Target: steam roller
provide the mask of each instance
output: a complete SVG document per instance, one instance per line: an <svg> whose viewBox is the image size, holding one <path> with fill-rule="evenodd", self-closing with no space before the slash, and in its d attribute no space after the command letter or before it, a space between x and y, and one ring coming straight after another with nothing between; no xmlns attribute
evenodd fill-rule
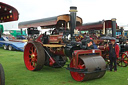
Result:
<svg viewBox="0 0 128 85"><path fill-rule="evenodd" d="M64 24L64 23L68 23L64 25L64 26L68 28L70 27L70 29L68 29L60 27L60 34L54 34L55 30L52 31L50 35L46 33L39 35L38 34L36 38L30 38L25 47L24 52L24 62L27 69L31 71L35 71L40 70L42 69L44 65L47 66L55 68L59 68L64 66L66 63L67 56L71 61L69 65L68 64L67 70L69 70L71 75L74 80L78 81L82 81L95 79L103 77L106 71L106 64L104 60L101 56L101 50L96 49L93 44L93 40L88 39L84 39L80 41L78 41L76 40L76 36L74 32L76 25L78 25L82 24L82 20L81 18L76 16L77 8L78 7L70 7L70 14L62 15L52 18L42 19L42 21L41 23L47 28L52 26L57 28L55 29L59 29L58 27ZM36 24L39 25L40 21L41 20L36 20L32 21L22 22L18 25L21 27L27 26L31 26ZM29 28L30 34L32 36L39 32L35 29L37 28ZM57 24L56 22L55 25L52 24L53 22L49 25L50 24L44 25L49 21L50 22L54 20L52 19L56 20ZM69 34L71 36L69 40L68 38ZM42 24L41 27L43 27Z"/></svg>
<svg viewBox="0 0 128 85"><path fill-rule="evenodd" d="M70 70L70 73L73 79L77 81L85 81L99 78L103 77L105 75L106 69L106 67L107 69L106 64L104 60L101 56L101 52L100 50L96 50L92 49L94 50L76 50L75 54L74 52L74 57L72 59L70 63L70 66L66 69Z"/></svg>

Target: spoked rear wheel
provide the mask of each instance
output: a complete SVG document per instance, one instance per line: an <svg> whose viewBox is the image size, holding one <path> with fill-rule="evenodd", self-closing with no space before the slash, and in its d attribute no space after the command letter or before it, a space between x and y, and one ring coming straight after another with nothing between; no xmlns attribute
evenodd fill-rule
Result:
<svg viewBox="0 0 128 85"><path fill-rule="evenodd" d="M29 41L25 47L24 54L24 61L27 68L27 69L32 71L41 70L45 62L45 55L43 47L40 43L32 41L30 43Z"/></svg>
<svg viewBox="0 0 128 85"><path fill-rule="evenodd" d="M0 63L0 85L5 85L5 80L4 71L2 65Z"/></svg>
<svg viewBox="0 0 128 85"><path fill-rule="evenodd" d="M70 71L70 73L73 79L77 81L83 81L85 76L85 74L83 73L74 72ZM78 64L77 69L85 69L85 66L83 61L79 58L78 60ZM75 65L73 63L73 59L72 59L70 64L70 68L75 68Z"/></svg>
<svg viewBox="0 0 128 85"><path fill-rule="evenodd" d="M117 60L117 62L118 66L125 67L128 65L128 57L124 52L121 57L121 59Z"/></svg>

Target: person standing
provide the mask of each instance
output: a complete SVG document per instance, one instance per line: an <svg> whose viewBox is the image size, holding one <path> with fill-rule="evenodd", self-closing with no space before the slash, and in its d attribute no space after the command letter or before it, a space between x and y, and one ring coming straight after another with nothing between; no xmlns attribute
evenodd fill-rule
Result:
<svg viewBox="0 0 128 85"><path fill-rule="evenodd" d="M109 48L109 52L110 66L110 71L112 71L113 67L113 62L114 64L114 69L115 73L117 70L117 66L116 59L119 58L119 47L117 43L116 45L115 39L113 39L109 41L111 41L110 45L109 43L109 47L108 50Z"/></svg>

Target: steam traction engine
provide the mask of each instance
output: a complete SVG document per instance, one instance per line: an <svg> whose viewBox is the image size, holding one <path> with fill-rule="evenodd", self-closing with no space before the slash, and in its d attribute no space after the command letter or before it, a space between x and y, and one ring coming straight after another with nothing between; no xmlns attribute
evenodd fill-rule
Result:
<svg viewBox="0 0 128 85"><path fill-rule="evenodd" d="M28 70L35 71L42 69L43 65L44 65L57 68L62 67L65 65L67 57L71 60L69 67L66 68L69 70L72 77L74 79L77 81L81 81L94 79L103 77L106 71L106 64L104 60L101 56L101 51L97 49L93 49L93 44L89 43L91 42L93 42L89 39L82 40L81 42L76 42L74 31L75 27L81 25L82 25L82 20L80 17L76 16L77 8L75 7L70 7L70 15L68 14L62 15L55 17L48 18L30 21L22 22L19 23L19 28L29 28L30 32L28 33L33 35L39 31L33 28L40 26L41 26L42 29L50 28L54 28L55 29L49 32L51 33L49 36L47 32L46 32L33 39L29 39L30 41L26 44L24 52L24 62ZM72 37L70 38L69 39L69 34Z"/></svg>
<svg viewBox="0 0 128 85"><path fill-rule="evenodd" d="M111 39L115 39L118 44L120 48L120 53L119 53L120 55L118 59L117 60L117 65L122 67L126 67L128 64L128 42L126 37L124 36L123 35L123 29L118 29L117 22L116 24L116 19L114 18L110 20L105 20L97 22L88 23L84 24L81 26L76 27L76 29L78 29L80 31L87 31L87 30L89 31L89 35L97 45L98 49L100 49L102 52L102 57L106 60L108 64L110 63L108 49L107 44L109 44ZM122 35L116 37L116 33L117 35L118 33ZM88 35L86 34L85 34L86 36ZM100 37L97 37L98 36Z"/></svg>

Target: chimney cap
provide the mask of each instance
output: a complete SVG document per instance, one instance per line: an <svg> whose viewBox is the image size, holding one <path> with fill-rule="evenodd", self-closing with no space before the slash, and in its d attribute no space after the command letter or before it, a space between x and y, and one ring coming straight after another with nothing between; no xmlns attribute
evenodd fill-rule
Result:
<svg viewBox="0 0 128 85"><path fill-rule="evenodd" d="M110 20L115 21L116 21L116 18L113 18Z"/></svg>
<svg viewBox="0 0 128 85"><path fill-rule="evenodd" d="M77 7L75 6L71 6L69 12L77 12Z"/></svg>

